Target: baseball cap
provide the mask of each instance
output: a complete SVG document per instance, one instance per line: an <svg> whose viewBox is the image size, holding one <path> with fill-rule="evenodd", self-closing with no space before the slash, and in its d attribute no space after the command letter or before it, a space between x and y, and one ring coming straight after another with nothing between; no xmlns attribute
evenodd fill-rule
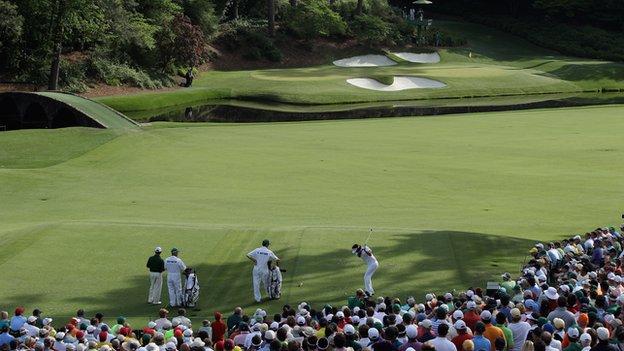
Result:
<svg viewBox="0 0 624 351"><path fill-rule="evenodd" d="M162 248L160 247L156 247L154 251L157 253L161 253L162 252Z"/></svg>
<svg viewBox="0 0 624 351"><path fill-rule="evenodd" d="M463 312L461 310L457 310L453 312L452 317L455 319L462 319L464 316Z"/></svg>
<svg viewBox="0 0 624 351"><path fill-rule="evenodd" d="M299 316L296 321L297 324L300 325L305 325L306 323L306 321L304 317L303 316Z"/></svg>
<svg viewBox="0 0 624 351"><path fill-rule="evenodd" d="M420 327L421 326L428 329L429 328L431 328L432 324L431 320L427 319L426 319L419 323Z"/></svg>
<svg viewBox="0 0 624 351"><path fill-rule="evenodd" d="M485 310L481 312L480 316L481 320L486 321L490 321L492 317L491 311Z"/></svg>
<svg viewBox="0 0 624 351"><path fill-rule="evenodd" d="M264 338L267 340L274 340L276 336L276 333L272 330L267 330L264 334Z"/></svg>
<svg viewBox="0 0 624 351"><path fill-rule="evenodd" d="M377 340L379 337L379 331L375 328L370 328L368 331L368 338L372 340Z"/></svg>
<svg viewBox="0 0 624 351"><path fill-rule="evenodd" d="M575 339L579 338L579 331L577 328L571 327L569 329L568 327L567 333L569 337Z"/></svg>
<svg viewBox="0 0 624 351"><path fill-rule="evenodd" d="M461 330L466 329L466 325L464 321L462 320L457 320L454 325L454 328L457 330Z"/></svg>
<svg viewBox="0 0 624 351"><path fill-rule="evenodd" d="M347 335L354 335L355 333L355 329L353 325L349 324L347 324L343 329L344 333Z"/></svg>
<svg viewBox="0 0 624 351"><path fill-rule="evenodd" d="M511 309L510 313L512 317L520 317L521 315L521 313L519 309L518 308L514 308L512 309Z"/></svg>
<svg viewBox="0 0 624 351"><path fill-rule="evenodd" d="M268 239L264 239L262 242L262 246L268 246L270 245L270 241Z"/></svg>
<svg viewBox="0 0 624 351"><path fill-rule="evenodd" d="M28 323L32 323L36 322L37 318L38 317L33 316L29 316L27 320Z"/></svg>
<svg viewBox="0 0 624 351"><path fill-rule="evenodd" d="M175 247L174 246L171 250L172 254L174 252L178 252L179 250Z"/></svg>
<svg viewBox="0 0 624 351"><path fill-rule="evenodd" d="M596 333L599 339L605 341L603 340L608 340L610 335L609 336L609 331L607 328L603 327L599 327L598 329L597 327Z"/></svg>
<svg viewBox="0 0 624 351"><path fill-rule="evenodd" d="M586 333L582 333L580 337L580 342L582 343L587 342L591 342L592 338L590 334Z"/></svg>
<svg viewBox="0 0 624 351"><path fill-rule="evenodd" d="M476 304L475 302L471 300L472 301L468 301L466 305L469 310L475 309L476 308Z"/></svg>

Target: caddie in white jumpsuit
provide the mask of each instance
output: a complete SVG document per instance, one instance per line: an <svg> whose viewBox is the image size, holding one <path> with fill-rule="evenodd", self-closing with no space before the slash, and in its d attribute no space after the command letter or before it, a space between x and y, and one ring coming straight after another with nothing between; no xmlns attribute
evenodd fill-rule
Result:
<svg viewBox="0 0 624 351"><path fill-rule="evenodd" d="M254 263L254 267L252 273L254 297L256 302L261 302L260 284L262 283L265 291L269 288L269 274L268 261L279 261L279 258L267 247L271 244L269 240L263 240L262 246L248 253L247 257Z"/></svg>
<svg viewBox="0 0 624 351"><path fill-rule="evenodd" d="M173 307L181 305L183 300L183 295L181 278L182 274L186 268L186 266L182 260L178 256L178 249L174 247L171 251L172 256L168 257L165 261L165 268L167 272L167 284L169 293L170 305Z"/></svg>
<svg viewBox="0 0 624 351"><path fill-rule="evenodd" d="M367 269L364 275L364 289L366 294L370 296L374 294L374 290L372 284L372 277L379 265L377 260L373 254L372 249L367 246L361 246L355 243L352 247L352 252L357 256L361 258L367 264Z"/></svg>

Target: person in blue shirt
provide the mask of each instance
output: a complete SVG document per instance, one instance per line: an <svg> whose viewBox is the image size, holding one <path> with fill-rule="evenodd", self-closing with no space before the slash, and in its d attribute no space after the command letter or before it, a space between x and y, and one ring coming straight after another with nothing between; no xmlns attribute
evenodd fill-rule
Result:
<svg viewBox="0 0 624 351"><path fill-rule="evenodd" d="M474 351L491 351L491 342L486 338L482 335L485 331L485 324L482 322L477 322L475 326L475 334L472 340L474 344Z"/></svg>
<svg viewBox="0 0 624 351"><path fill-rule="evenodd" d="M12 340L15 338L8 333L9 329L8 326L4 325L0 330L0 347L2 347L5 345L9 345Z"/></svg>
<svg viewBox="0 0 624 351"><path fill-rule="evenodd" d="M20 330L27 320L23 315L24 311L24 307L17 307L15 310L15 314L11 319L9 325L9 332L12 336L16 337L20 335Z"/></svg>

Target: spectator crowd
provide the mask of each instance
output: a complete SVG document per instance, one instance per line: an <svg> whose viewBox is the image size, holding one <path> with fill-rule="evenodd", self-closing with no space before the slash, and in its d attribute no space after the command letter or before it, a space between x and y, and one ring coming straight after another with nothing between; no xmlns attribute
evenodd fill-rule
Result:
<svg viewBox="0 0 624 351"><path fill-rule="evenodd" d="M159 310L159 317L141 328L134 328L122 316L110 323L99 313L88 319L81 309L68 321L59 324L36 310L27 318L24 308L18 306L11 317L7 312L0 312L0 350L57 351L597 351L624 351L624 268L623 235L614 228L600 228L591 232L557 242L539 243L529 250L530 258L516 277L504 272L498 284L488 284L486 288L472 287L464 291L440 294L428 293L420 303L415 298L369 297L360 289L340 307L326 305L316 309L305 301L295 306L284 305L282 311L273 315L259 308L248 315L239 306L226 318L216 311L211 321L205 320L199 325L193 325L182 308L172 317L166 309Z"/></svg>

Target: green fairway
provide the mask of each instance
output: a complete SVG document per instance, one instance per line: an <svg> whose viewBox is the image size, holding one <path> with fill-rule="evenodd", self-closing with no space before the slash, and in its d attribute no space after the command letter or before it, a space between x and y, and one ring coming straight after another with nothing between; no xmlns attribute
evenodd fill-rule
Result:
<svg viewBox="0 0 624 351"><path fill-rule="evenodd" d="M80 129L0 132L0 212L3 225L0 231L0 266L3 284L12 288L0 290L0 309L9 310L18 304L41 308L52 316L68 316L81 306L90 314L98 310L110 316L123 314L142 322L158 310L145 303L148 284L144 263L155 245L181 248L181 259L197 269L202 288L199 318L216 309L229 309L237 305L252 306L250 264L244 255L268 237L286 269L282 301L261 304L274 311L283 303L309 302L343 304L347 294L362 286L363 264L349 253L352 244L365 238L371 225L376 229L370 242L381 263L374 280L378 294L414 295L484 283L505 270L516 271L534 240L547 240L584 231L616 221L624 190L624 152L619 132L624 126L624 106L602 107L408 118L269 124L186 124L158 123L142 132L111 135L110 131ZM48 140L17 154L29 140Z"/></svg>
<svg viewBox="0 0 624 351"><path fill-rule="evenodd" d="M195 80L194 88L157 93L104 97L97 100L122 112L141 111L204 103L217 99L231 99L311 105L357 103L387 101L438 99L438 105L443 106L451 98L494 97L519 95L532 99L530 95L539 94L615 91L624 91L624 64L567 57L531 44L516 37L480 25L448 21L437 21L436 25L469 38L468 47L440 49L441 63L423 64L404 62L394 66L386 67L347 68L334 66L330 62L322 66L300 68L205 72ZM415 89L393 92L382 92L358 88L345 83L348 78L367 77L386 80L398 75L425 77L443 82L448 86L441 89Z"/></svg>

